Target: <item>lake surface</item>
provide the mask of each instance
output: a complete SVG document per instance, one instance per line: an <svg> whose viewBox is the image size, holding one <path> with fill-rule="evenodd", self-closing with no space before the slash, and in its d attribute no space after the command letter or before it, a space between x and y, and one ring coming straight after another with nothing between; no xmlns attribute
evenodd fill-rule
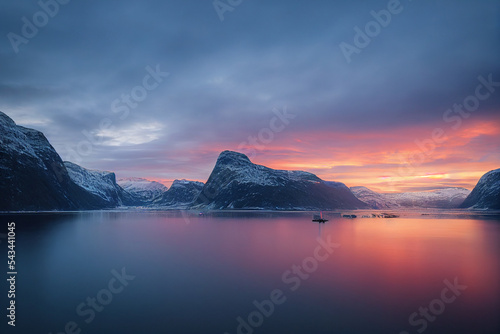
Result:
<svg viewBox="0 0 500 334"><path fill-rule="evenodd" d="M15 330L6 326L6 281L2 279L2 329L7 327L8 333L94 333L104 334L133 333L388 333L500 333L500 222L499 218L461 214L420 215L412 214L393 219L373 218L355 219L333 218L323 225L311 222L311 213L213 213L200 216L196 213L164 212L88 212L79 213L0 215L1 233L6 233L8 220L16 222L16 256L17 266ZM2 260L7 258L5 239L1 239Z"/></svg>

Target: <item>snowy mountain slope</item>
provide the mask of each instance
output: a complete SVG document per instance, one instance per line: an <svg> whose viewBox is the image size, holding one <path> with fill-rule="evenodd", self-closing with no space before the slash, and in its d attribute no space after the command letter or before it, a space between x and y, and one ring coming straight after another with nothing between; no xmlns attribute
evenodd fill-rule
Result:
<svg viewBox="0 0 500 334"><path fill-rule="evenodd" d="M52 210L72 210L101 208L104 204L101 199L75 184L70 178L66 169L60 157L41 132L16 125L14 121L4 113L0 112L0 194L0 211Z"/></svg>
<svg viewBox="0 0 500 334"><path fill-rule="evenodd" d="M340 183L323 181L314 174L302 171L275 170L264 166L254 164L243 154L230 151L224 151L219 156L212 172L202 191L193 204L194 208L219 209L257 209L255 208L286 210L302 210L333 209L344 208L348 209L361 208L367 208L366 204L358 200L346 186Z"/></svg>
<svg viewBox="0 0 500 334"><path fill-rule="evenodd" d="M314 174L298 171L277 170L254 164L244 154L228 151L222 152L206 184L194 181L176 180L169 190L159 183L138 179L120 180L132 193L120 187L116 182L114 173L87 170L70 162L64 163L42 132L16 125L14 121L0 111L0 201L0 211L51 210L79 210L108 208L120 205L135 206L185 207L191 204L192 208L219 209L246 209L311 210L374 208L454 208L459 206L476 209L500 209L500 169L488 172L479 181L472 193L463 188L446 188L432 191L394 194L379 194L365 187L353 187L352 191L342 183L322 180Z"/></svg>
<svg viewBox="0 0 500 334"><path fill-rule="evenodd" d="M43 162L38 156L32 144L34 144L39 148L42 144L46 144L49 142L43 137L42 139L43 134L36 134L29 129L16 125L14 121L4 113L0 112L0 128L1 132L0 141L0 146L2 149L2 153L7 154L14 154L31 158L37 162L43 169ZM39 136L38 140L40 141L37 146L35 137ZM49 150L50 150L51 146L47 145ZM30 138L26 137L30 134Z"/></svg>
<svg viewBox="0 0 500 334"><path fill-rule="evenodd" d="M457 188L454 187L450 188L446 188L423 192L390 193L384 194L388 200L393 201L404 207L427 208L455 208L459 207L466 197L470 194L470 190L463 188Z"/></svg>
<svg viewBox="0 0 500 334"><path fill-rule="evenodd" d="M115 207L123 205L122 194L123 190L116 182L116 178L115 174L111 172L92 170L86 169L76 164L66 161L64 163L70 177L75 183L89 192L103 199L107 203L107 207Z"/></svg>
<svg viewBox="0 0 500 334"><path fill-rule="evenodd" d="M397 208L401 206L395 201L389 198L383 194L378 193L366 187L362 186L350 187L350 189L357 198L366 203L373 209L384 209Z"/></svg>
<svg viewBox="0 0 500 334"><path fill-rule="evenodd" d="M431 191L419 192L391 193L377 193L365 187L352 187L351 189L357 198L368 204L374 209L397 208L457 208L471 192L467 189L463 188L444 188Z"/></svg>
<svg viewBox="0 0 500 334"><path fill-rule="evenodd" d="M191 204L200 193L204 185L202 182L185 180L174 180L170 188L159 197L153 202L154 206L173 207L180 208L184 208Z"/></svg>
<svg viewBox="0 0 500 334"><path fill-rule="evenodd" d="M157 198L167 191L169 189L164 185L155 181L150 181L146 179L142 178L120 178L117 182L122 188L134 197L144 202L150 202Z"/></svg>
<svg viewBox="0 0 500 334"><path fill-rule="evenodd" d="M491 209L500 210L500 169L496 169L488 172L482 176L468 197L464 201L461 206L462 208L481 209Z"/></svg>

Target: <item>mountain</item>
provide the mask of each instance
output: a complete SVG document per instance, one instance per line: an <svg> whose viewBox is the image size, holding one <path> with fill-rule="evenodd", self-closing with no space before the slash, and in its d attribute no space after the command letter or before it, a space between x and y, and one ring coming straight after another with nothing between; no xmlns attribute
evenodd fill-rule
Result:
<svg viewBox="0 0 500 334"><path fill-rule="evenodd" d="M441 208L443 209L458 208L460 205L469 194L470 190L464 188L454 187L446 188L429 191L421 192L391 193L384 194L388 200L398 203L401 207L412 208Z"/></svg>
<svg viewBox="0 0 500 334"><path fill-rule="evenodd" d="M390 193L385 195L389 200L394 201L403 207L428 208L457 208L469 194L470 190L463 188L455 188L446 188L423 192Z"/></svg>
<svg viewBox="0 0 500 334"><path fill-rule="evenodd" d="M397 208L401 206L396 202L387 197L385 194L378 193L366 187L362 186L356 186L350 188L354 195L360 200L368 204L371 208L376 209L388 209Z"/></svg>
<svg viewBox="0 0 500 334"><path fill-rule="evenodd" d="M207 182L193 204L193 208L216 209L264 209L287 210L321 210L346 209L367 208L368 205L358 200L343 183L324 181L315 175L307 172L297 171L275 170L264 166L253 164L245 154L229 151L223 151L219 156L215 166Z"/></svg>
<svg viewBox="0 0 500 334"><path fill-rule="evenodd" d="M352 187L351 189L355 196L362 201L368 204L375 209L398 208L458 208L465 198L469 195L470 191L464 188L446 188L429 191L421 192L389 193L377 193L365 187L361 187Z"/></svg>
<svg viewBox="0 0 500 334"><path fill-rule="evenodd" d="M146 206L175 208L234 209L315 210L353 209L362 208L451 208L460 207L478 209L500 209L500 169L488 172L480 180L472 192L462 188L447 188L424 192L413 192L393 194L381 194L364 187L354 187L350 189L342 183L323 180L311 173L300 171L275 170L264 166L253 164L244 154L228 151L221 152L206 184L194 181L176 180L169 189L159 183L142 179L124 179L119 181L125 189L118 184L114 173L90 170L69 162L64 163L42 132L20 126L4 113L0 112L0 200L0 211L83 210L110 208L121 206Z"/></svg>
<svg viewBox="0 0 500 334"><path fill-rule="evenodd" d="M481 177L477 184L469 195L464 201L460 207L464 208L479 209L491 209L500 210L500 169L496 169L488 172Z"/></svg>
<svg viewBox="0 0 500 334"><path fill-rule="evenodd" d="M55 150L41 132L31 129L16 125L14 121L4 113L0 112L0 194L0 211L60 210L98 209L105 205L101 198L87 191L72 181L62 160Z"/></svg>
<svg viewBox="0 0 500 334"><path fill-rule="evenodd" d="M146 179L140 178L122 178L117 181L118 185L122 187L126 191L130 194L136 199L145 203L151 203L155 199L164 194L168 189L165 185L155 181L150 181Z"/></svg>
<svg viewBox="0 0 500 334"><path fill-rule="evenodd" d="M132 205L130 195L126 194L122 188L116 183L116 177L114 173L105 171L89 170L70 162L63 162L72 181L89 192L101 198L104 202L104 207L109 208L126 205Z"/></svg>
<svg viewBox="0 0 500 334"><path fill-rule="evenodd" d="M191 204L200 193L203 188L204 184L202 182L183 180L174 180L170 188L152 203L156 206L163 206L180 208L184 208Z"/></svg>

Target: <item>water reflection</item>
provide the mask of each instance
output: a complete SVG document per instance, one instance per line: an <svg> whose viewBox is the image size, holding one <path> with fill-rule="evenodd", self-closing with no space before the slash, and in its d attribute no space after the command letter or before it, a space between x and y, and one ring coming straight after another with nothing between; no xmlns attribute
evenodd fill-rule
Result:
<svg viewBox="0 0 500 334"><path fill-rule="evenodd" d="M452 281L457 277L460 283L467 285L467 290L429 325L424 333L496 333L500 328L498 321L500 286L500 225L498 220L463 217L403 217L395 219L344 219L332 215L326 224L311 223L311 213L233 212L187 213L175 212L101 212L41 215L0 216L4 220L14 220L18 224L19 308L18 330L23 333L60 332L68 321L73 320L78 323L83 333L236 333L238 319L254 310L253 301L268 298L272 289L282 289L288 298L254 333L398 333L403 330L414 334L421 327L411 325L408 320L411 314L440 296L446 279ZM95 296L110 280L111 270L123 268L137 277L127 289L113 297L113 301L89 325L76 312L76 307L89 296ZM282 279L283 273L313 254L319 238L330 238L341 246L304 280L300 288L293 292Z"/></svg>

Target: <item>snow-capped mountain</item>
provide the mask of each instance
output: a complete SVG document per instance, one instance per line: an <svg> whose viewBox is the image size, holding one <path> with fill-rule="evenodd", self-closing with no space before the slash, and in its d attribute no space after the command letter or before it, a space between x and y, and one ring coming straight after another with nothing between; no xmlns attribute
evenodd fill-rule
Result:
<svg viewBox="0 0 500 334"><path fill-rule="evenodd" d="M356 186L350 188L353 193L357 198L366 203L373 209L384 209L397 208L401 206L398 203L390 199L384 194L378 193L366 187L362 186Z"/></svg>
<svg viewBox="0 0 500 334"><path fill-rule="evenodd" d="M190 205L200 193L204 185L202 182L185 180L174 180L170 188L154 201L153 206L168 207L184 208Z"/></svg>
<svg viewBox="0 0 500 334"><path fill-rule="evenodd" d="M102 207L103 203L101 199L75 184L70 178L67 170L60 157L41 132L16 125L14 121L4 113L0 112L0 211L35 210L64 210L97 209Z"/></svg>
<svg viewBox="0 0 500 334"><path fill-rule="evenodd" d="M419 192L391 193L377 193L365 187L356 187L350 188L357 198L366 203L375 209L398 208L457 208L471 192L468 189L455 187L446 188L429 191Z"/></svg>
<svg viewBox="0 0 500 334"><path fill-rule="evenodd" d="M165 193L169 189L164 185L155 181L150 181L146 179L142 178L120 178L117 182L121 187L135 198L146 203L151 202Z"/></svg>
<svg viewBox="0 0 500 334"><path fill-rule="evenodd" d="M102 198L105 202L107 207L111 208L124 205L123 196L123 190L116 182L116 177L114 173L105 171L90 170L70 162L64 162L64 163L71 179L78 185L93 194Z"/></svg>
<svg viewBox="0 0 500 334"><path fill-rule="evenodd" d="M480 180L472 192L463 188L446 188L433 191L381 194L364 187L354 187L350 189L342 183L323 180L310 172L278 170L254 164L244 154L228 151L221 152L206 184L194 181L175 180L170 189L157 182L140 179L123 179L119 181L125 189L116 183L115 173L88 170L70 162L64 163L42 132L19 126L5 114L0 111L0 211L55 210L81 210L109 208L119 206L146 206L176 208L231 209L321 210L368 208L386 209L391 208L452 208L461 207L477 209L500 209L500 169L488 172Z"/></svg>
<svg viewBox="0 0 500 334"><path fill-rule="evenodd" d="M457 208L470 193L470 190L458 187L449 187L451 188L446 188L429 191L421 192L391 193L384 194L388 199L397 203L403 207L428 208Z"/></svg>
<svg viewBox="0 0 500 334"><path fill-rule="evenodd" d="M481 209L491 209L500 210L500 169L496 169L488 172L482 176L468 197L464 201L461 206L462 208Z"/></svg>
<svg viewBox="0 0 500 334"><path fill-rule="evenodd" d="M215 166L207 182L193 204L194 208L217 209L251 209L306 210L351 209L368 207L368 205L358 200L346 186L340 183L323 181L314 174L302 171L275 170L264 166L253 164L245 154L229 151L224 151L219 156Z"/></svg>

